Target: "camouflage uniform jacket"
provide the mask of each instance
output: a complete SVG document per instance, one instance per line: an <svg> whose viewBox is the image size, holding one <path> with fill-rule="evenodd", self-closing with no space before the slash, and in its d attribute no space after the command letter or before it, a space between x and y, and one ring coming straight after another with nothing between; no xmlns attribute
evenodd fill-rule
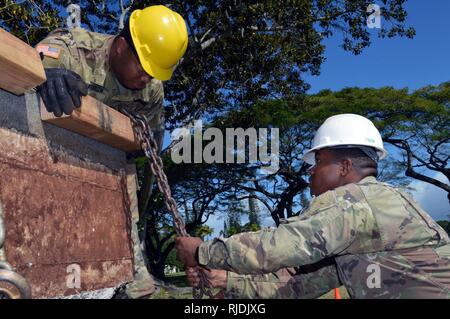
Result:
<svg viewBox="0 0 450 319"><path fill-rule="evenodd" d="M80 75L89 87L89 94L105 104L114 108L123 107L129 110L145 115L149 121L150 126L161 144L164 130L164 113L163 102L164 96L163 83L153 78L144 90L131 90L123 87L115 77L109 67L109 51L115 36L91 32L81 28L73 29L57 29L52 32L36 46L38 51L44 52L43 64L45 68L62 68L69 69Z"/></svg>
<svg viewBox="0 0 450 319"><path fill-rule="evenodd" d="M315 297L343 283L352 298L450 298L450 240L446 232L406 194L372 177L367 177L357 183L348 184L315 197L303 214L289 219L276 229L266 229L256 232L238 234L226 239L218 238L200 245L198 255L200 264L212 268L220 268L230 271L228 282L228 296L236 298L288 298ZM302 271L308 267L313 271ZM298 267L295 271L288 267Z"/></svg>

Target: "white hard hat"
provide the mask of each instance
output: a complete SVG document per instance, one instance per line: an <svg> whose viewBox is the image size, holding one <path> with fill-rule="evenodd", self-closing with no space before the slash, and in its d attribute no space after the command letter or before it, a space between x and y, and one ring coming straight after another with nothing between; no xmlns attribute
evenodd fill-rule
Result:
<svg viewBox="0 0 450 319"><path fill-rule="evenodd" d="M376 150L379 159L383 158L387 155L387 151L383 148L383 142L380 134L378 130L370 120L362 116L354 114L341 114L330 117L320 126L315 135L311 149L305 152L303 156L304 161L311 165L315 164L314 152L320 149L337 146L355 146L370 147Z"/></svg>

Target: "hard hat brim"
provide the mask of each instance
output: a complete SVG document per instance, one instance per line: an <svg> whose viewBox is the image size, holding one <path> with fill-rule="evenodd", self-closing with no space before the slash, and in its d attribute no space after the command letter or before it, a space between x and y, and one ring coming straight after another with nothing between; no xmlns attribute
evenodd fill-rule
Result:
<svg viewBox="0 0 450 319"><path fill-rule="evenodd" d="M152 76L154 78L158 80L165 81L169 80L172 76L173 72L172 68L168 69L164 69L157 66L156 64L149 60L145 60L143 59L139 50L137 50L141 64L141 65L145 72Z"/></svg>

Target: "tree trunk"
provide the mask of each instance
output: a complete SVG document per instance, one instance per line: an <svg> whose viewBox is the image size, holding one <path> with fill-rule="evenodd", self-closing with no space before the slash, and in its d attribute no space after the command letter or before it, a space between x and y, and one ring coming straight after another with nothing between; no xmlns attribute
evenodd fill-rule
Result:
<svg viewBox="0 0 450 319"><path fill-rule="evenodd" d="M152 275L158 279L163 280L167 279L166 278L164 271L165 265L165 259L162 263L161 261L157 263L152 265L151 270Z"/></svg>

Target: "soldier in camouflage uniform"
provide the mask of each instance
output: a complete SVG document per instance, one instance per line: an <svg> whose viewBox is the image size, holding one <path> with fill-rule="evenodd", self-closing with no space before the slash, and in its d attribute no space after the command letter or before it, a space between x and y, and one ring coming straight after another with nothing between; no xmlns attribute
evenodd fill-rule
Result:
<svg viewBox="0 0 450 319"><path fill-rule="evenodd" d="M145 116L161 150L164 133L164 109L163 104L164 94L162 80L170 79L174 67L186 50L188 39L186 27L183 19L175 12L163 6L153 6L140 10L134 10L119 36L90 32L82 28L66 29L58 29L52 32L36 46L42 57L48 81L37 89L48 111L59 117L63 114L71 114L75 108L81 105L80 97L87 94L116 109L121 107ZM155 289L153 280L144 263L137 227L140 216L134 213L132 227L132 239L134 243L135 273L135 281L126 286L126 295L130 298L138 298L152 293ZM148 199L152 182L145 182L148 189L143 191ZM146 206L144 198L144 205L140 205L143 210ZM145 176L152 181L153 176ZM141 216L145 212L139 211Z"/></svg>
<svg viewBox="0 0 450 319"><path fill-rule="evenodd" d="M343 114L328 119L317 132L312 149L305 154L304 160L314 166L310 169L312 201L302 214L288 219L277 228L238 234L227 239L219 238L203 243L199 238L177 238L176 246L180 258L188 268L188 279L194 287L199 283L198 271L203 271L207 276L211 286L224 288L226 298L315 298L334 288L344 285L352 298L450 298L450 240L447 234L410 196L396 188L376 180L378 159L386 155L379 133L370 121L357 115Z"/></svg>

